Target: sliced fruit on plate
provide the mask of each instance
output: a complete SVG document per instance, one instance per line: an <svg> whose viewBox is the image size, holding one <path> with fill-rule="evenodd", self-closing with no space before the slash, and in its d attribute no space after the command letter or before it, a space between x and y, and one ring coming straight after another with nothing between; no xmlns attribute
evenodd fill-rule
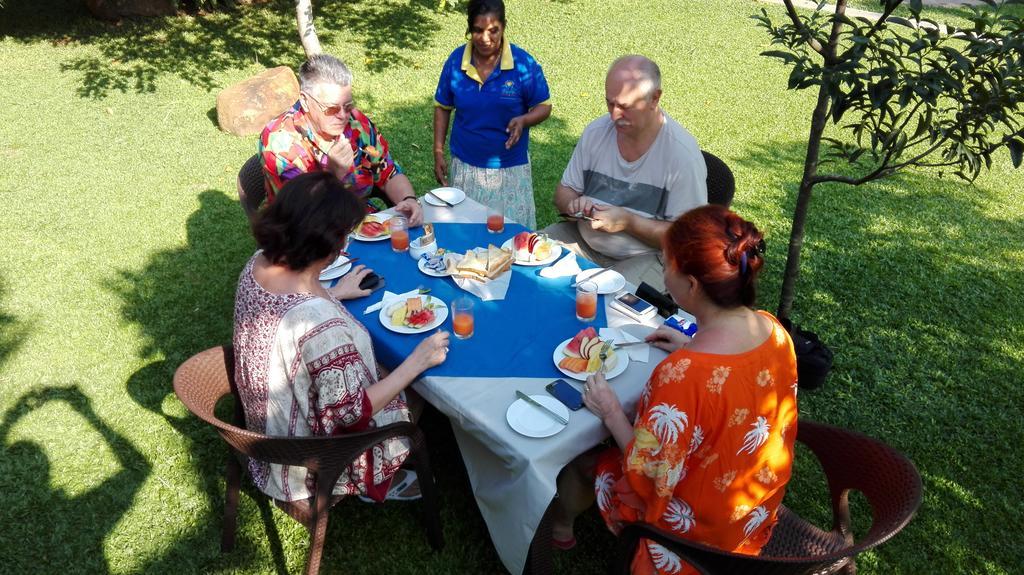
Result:
<svg viewBox="0 0 1024 575"><path fill-rule="evenodd" d="M420 328L434 321L436 316L433 308L435 304L431 303L424 305L423 300L415 298L409 298L403 303L398 305L389 312L390 316L390 322L393 327L399 327L403 326L413 328Z"/></svg>
<svg viewBox="0 0 1024 575"><path fill-rule="evenodd" d="M386 234L390 232L390 219L388 220L380 221L373 216L367 216L359 226L359 234L365 237L377 237Z"/></svg>
<svg viewBox="0 0 1024 575"><path fill-rule="evenodd" d="M589 327L579 332L566 346L564 353L570 357L584 357L581 352L584 343L584 339L590 340L591 339L599 339L597 331L593 327Z"/></svg>
<svg viewBox="0 0 1024 575"><path fill-rule="evenodd" d="M583 372L587 371L588 364L588 360L586 359L574 357L565 357L559 362L559 366L567 370L575 372Z"/></svg>
<svg viewBox="0 0 1024 575"><path fill-rule="evenodd" d="M545 260L550 257L552 249L552 244L546 237L535 233L524 231L514 236L513 243L513 248L515 256L515 260L519 262L529 262Z"/></svg>
<svg viewBox="0 0 1024 575"><path fill-rule="evenodd" d="M407 306L404 304L394 308L391 313L390 318L391 325L396 327L404 325L405 320L408 310Z"/></svg>
<svg viewBox="0 0 1024 575"><path fill-rule="evenodd" d="M423 327L433 321L435 317L435 314L433 310L428 308L420 309L419 310L411 311L405 319L405 323L408 327L417 328Z"/></svg>
<svg viewBox="0 0 1024 575"><path fill-rule="evenodd" d="M612 369L617 362L617 357L613 349L609 346L606 352L606 356L603 363L600 356L601 351L605 346L607 342L601 340L594 328L588 327L577 334L565 347L562 352L565 357L557 364L564 369L578 373L595 373L602 369L606 372Z"/></svg>

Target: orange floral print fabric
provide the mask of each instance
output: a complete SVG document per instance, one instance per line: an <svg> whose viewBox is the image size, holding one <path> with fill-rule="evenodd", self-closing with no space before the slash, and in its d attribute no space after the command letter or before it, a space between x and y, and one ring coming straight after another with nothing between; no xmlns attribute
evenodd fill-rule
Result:
<svg viewBox="0 0 1024 575"><path fill-rule="evenodd" d="M769 313L758 312L772 320L773 331L766 341L747 353L732 355L709 354L680 349L668 357L656 367L639 401L633 439L624 455L616 448L601 454L596 470L595 489L599 508L609 528L617 532L621 523L640 521L708 545L738 553L757 554L769 539L790 476L797 425L797 387L796 360L789 334ZM653 541L643 540L633 561L633 574L686 574L696 572L671 551Z"/></svg>

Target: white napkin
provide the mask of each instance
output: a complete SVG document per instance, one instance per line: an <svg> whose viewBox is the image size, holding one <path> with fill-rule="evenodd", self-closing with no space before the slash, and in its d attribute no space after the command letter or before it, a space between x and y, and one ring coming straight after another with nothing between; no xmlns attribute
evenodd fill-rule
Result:
<svg viewBox="0 0 1024 575"><path fill-rule="evenodd" d="M637 342L642 340L617 328L604 327L599 329L599 337L603 340L614 344L621 343ZM625 351L631 360L643 363L648 363L650 354L650 345L637 345L616 350L621 353Z"/></svg>
<svg viewBox="0 0 1024 575"><path fill-rule="evenodd" d="M556 263L541 270L539 275L546 278L557 278L576 275L582 271L577 262L577 255L573 252L569 251L568 255L564 257Z"/></svg>
<svg viewBox="0 0 1024 575"><path fill-rule="evenodd" d="M509 287L512 274L510 269L490 281L482 282L472 279L466 278L452 277L457 286L475 295L484 301L503 300Z"/></svg>
<svg viewBox="0 0 1024 575"><path fill-rule="evenodd" d="M419 288L400 294L396 294L389 291L385 291L380 301L368 307L364 310L364 315L366 315L378 311L387 303L419 295Z"/></svg>

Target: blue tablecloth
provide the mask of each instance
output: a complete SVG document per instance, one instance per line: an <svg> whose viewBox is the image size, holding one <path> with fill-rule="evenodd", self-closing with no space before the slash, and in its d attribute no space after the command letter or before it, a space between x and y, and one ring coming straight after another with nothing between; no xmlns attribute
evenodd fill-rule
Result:
<svg viewBox="0 0 1024 575"><path fill-rule="evenodd" d="M347 251L386 279L386 289L394 293L403 293L421 286L431 289L431 294L449 304L454 298L464 295L474 300L474 335L466 340L451 339L450 350L446 362L425 372L426 376L477 377L562 377L553 360L553 353L558 344L589 325L598 328L606 325L603 296L599 296L597 319L588 323L577 320L575 314L575 290L570 287L573 277L550 279L537 275L543 267L513 266L510 286L504 300L486 302L457 287L451 278L436 278L422 274L410 254L393 252L389 241L367 242L352 240ZM410 354L417 344L431 333L411 335L398 334L385 328L378 319L379 312L363 315L364 310L381 299L383 291L379 290L367 297L345 302L346 307L366 325L373 338L378 362L392 369ZM502 234L489 233L484 224L435 223L434 227L438 245L448 251L461 252L493 243L498 246L525 228L517 224L507 224ZM577 259L584 270L597 266L583 258ZM440 329L452 331L450 314ZM411 239L422 236L422 228L411 230Z"/></svg>

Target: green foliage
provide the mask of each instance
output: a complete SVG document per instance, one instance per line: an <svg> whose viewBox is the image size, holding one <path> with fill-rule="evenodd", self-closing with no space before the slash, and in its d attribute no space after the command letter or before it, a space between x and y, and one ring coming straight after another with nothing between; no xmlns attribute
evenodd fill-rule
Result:
<svg viewBox="0 0 1024 575"><path fill-rule="evenodd" d="M897 17L875 21L864 17L851 18L837 12L826 16L820 9L798 22L774 25L766 10L754 17L781 49L762 52L792 67L787 87L799 90L818 85L827 94L829 121L852 135L853 144L829 137L825 160L843 160L860 168L860 177L842 179L854 184L883 177L908 166L946 167L967 181L975 179L983 167L991 167L993 153L1006 146L1015 166L1019 166L1024 145L1024 124L1022 118L1024 96L1024 18L1004 11L972 7L966 18L973 26L969 29L950 28L943 33L938 22L921 17L921 3L911 1L909 7L916 23ZM901 4L900 0L881 0L885 16ZM828 46L833 27L838 27L835 48ZM825 48L815 51L813 43Z"/></svg>

